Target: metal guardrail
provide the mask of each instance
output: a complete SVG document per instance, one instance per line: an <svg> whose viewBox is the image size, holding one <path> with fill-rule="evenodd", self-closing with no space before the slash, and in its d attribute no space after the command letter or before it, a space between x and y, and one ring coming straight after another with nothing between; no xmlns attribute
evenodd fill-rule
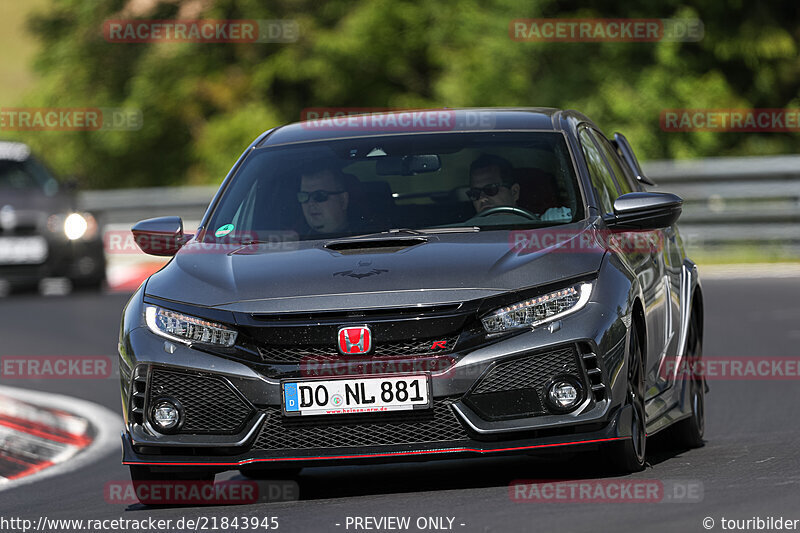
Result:
<svg viewBox="0 0 800 533"><path fill-rule="evenodd" d="M682 197L685 203L680 225L685 240L690 247L751 243L784 245L800 252L800 156L775 156L770 157L714 158L685 161L654 161L643 165L645 173L659 185L649 190L672 192ZM98 191L86 191L79 194L81 208L98 214L102 224L116 226L133 223L141 219L165 215L179 215L185 220L200 220L216 190L217 186L195 186Z"/></svg>
<svg viewBox="0 0 800 533"><path fill-rule="evenodd" d="M655 161L645 165L643 170L659 184L650 190L672 192L684 198L684 209L679 224L690 247L701 247L728 244L773 244L800 251L800 156L775 156L769 157L713 158L689 161Z"/></svg>
<svg viewBox="0 0 800 533"><path fill-rule="evenodd" d="M103 225L132 224L139 220L153 217L173 215L181 216L184 220L200 220L219 186L187 186L185 187L166 187L81 191L78 196L78 204L80 209L94 213Z"/></svg>

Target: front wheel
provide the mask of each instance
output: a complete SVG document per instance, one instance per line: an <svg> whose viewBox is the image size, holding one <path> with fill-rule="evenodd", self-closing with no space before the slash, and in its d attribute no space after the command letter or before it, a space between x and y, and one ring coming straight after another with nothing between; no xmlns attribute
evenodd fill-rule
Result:
<svg viewBox="0 0 800 533"><path fill-rule="evenodd" d="M631 415L631 436L625 440L605 446L605 456L608 464L615 471L624 473L641 471L645 467L646 447L646 424L644 402L645 385L644 380L643 356L639 337L635 324L633 324L630 333L630 342L627 380L626 405L630 407Z"/></svg>

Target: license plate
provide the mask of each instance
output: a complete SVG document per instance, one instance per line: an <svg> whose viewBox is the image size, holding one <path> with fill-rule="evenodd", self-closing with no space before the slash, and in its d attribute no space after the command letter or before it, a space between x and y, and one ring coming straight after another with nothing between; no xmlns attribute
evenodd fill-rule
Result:
<svg viewBox="0 0 800 533"><path fill-rule="evenodd" d="M425 375L400 375L363 378L326 380L282 381L283 400L283 414L288 416L353 414L376 413L404 410L431 408L429 376Z"/></svg>
<svg viewBox="0 0 800 533"><path fill-rule="evenodd" d="M46 260L48 251L46 240L40 236L34 236L30 237L4 237L0 238L0 264L38 264L42 263Z"/></svg>

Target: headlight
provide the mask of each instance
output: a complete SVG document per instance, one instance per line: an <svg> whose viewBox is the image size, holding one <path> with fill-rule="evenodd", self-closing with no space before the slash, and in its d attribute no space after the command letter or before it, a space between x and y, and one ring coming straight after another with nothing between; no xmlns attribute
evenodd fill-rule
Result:
<svg viewBox="0 0 800 533"><path fill-rule="evenodd" d="M48 218L47 223L48 229L54 233L62 233L70 240L86 239L85 240L94 238L97 234L98 228L96 219L89 213L72 213L67 215L52 215Z"/></svg>
<svg viewBox="0 0 800 533"><path fill-rule="evenodd" d="M87 220L81 215L77 213L72 213L65 218L64 225L64 232L68 239L73 240L81 238L86 232L88 228Z"/></svg>
<svg viewBox="0 0 800 533"><path fill-rule="evenodd" d="M523 327L533 327L559 318L582 308L590 298L592 283L582 283L577 285L523 301L497 310L482 319L483 326L488 333L497 333Z"/></svg>
<svg viewBox="0 0 800 533"><path fill-rule="evenodd" d="M185 343L195 342L230 347L234 345L237 336L237 332L228 328L224 325L153 306L147 306L145 312L145 317L147 325L152 332L163 337Z"/></svg>

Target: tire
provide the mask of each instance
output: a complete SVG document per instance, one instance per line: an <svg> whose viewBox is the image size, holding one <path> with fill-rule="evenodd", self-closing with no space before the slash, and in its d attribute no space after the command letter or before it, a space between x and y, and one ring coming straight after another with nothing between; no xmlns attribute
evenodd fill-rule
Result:
<svg viewBox="0 0 800 533"><path fill-rule="evenodd" d="M160 498L153 498L149 497L150 491L147 484L174 481L190 481L207 482L213 484L215 476L214 472L196 471L191 471L176 473L153 472L149 467L132 465L130 467L130 475L133 487L140 502L145 505L180 505L180 502L170 502Z"/></svg>
<svg viewBox="0 0 800 533"><path fill-rule="evenodd" d="M282 468L278 469L274 468L267 468L256 466L250 466L248 467L243 467L239 469L240 474L248 478L256 480L278 480L291 479L298 475L302 468Z"/></svg>
<svg viewBox="0 0 800 533"><path fill-rule="evenodd" d="M631 423L631 437L622 441L607 445L604 451L607 464L615 473L627 473L640 471L645 468L646 452L646 424L644 404L645 385L644 380L643 355L637 329L635 323L631 326L630 339L626 397L625 405L631 407L632 418Z"/></svg>
<svg viewBox="0 0 800 533"><path fill-rule="evenodd" d="M685 449L702 447L704 443L703 437L704 433L705 410L704 406L705 388L706 384L703 376L696 376L692 373L689 385L689 401L691 409L691 416L677 423L672 430L672 442L675 448ZM702 357L702 340L699 334L699 328L696 321L696 316L693 316L687 336L687 346L685 354L686 359L693 363Z"/></svg>

